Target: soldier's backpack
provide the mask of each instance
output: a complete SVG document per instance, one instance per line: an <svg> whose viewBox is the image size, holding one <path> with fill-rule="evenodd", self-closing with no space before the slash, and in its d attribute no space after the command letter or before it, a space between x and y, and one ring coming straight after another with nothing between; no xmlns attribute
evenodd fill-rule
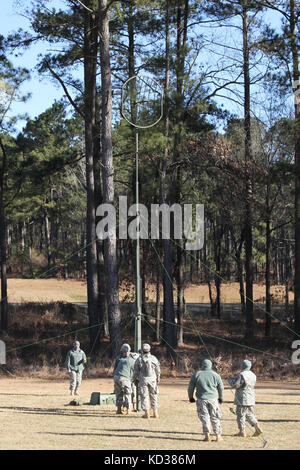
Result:
<svg viewBox="0 0 300 470"><path fill-rule="evenodd" d="M146 378L147 377L153 376L153 372L152 365L151 357L145 356L142 357L142 362L143 366L142 367L143 374Z"/></svg>

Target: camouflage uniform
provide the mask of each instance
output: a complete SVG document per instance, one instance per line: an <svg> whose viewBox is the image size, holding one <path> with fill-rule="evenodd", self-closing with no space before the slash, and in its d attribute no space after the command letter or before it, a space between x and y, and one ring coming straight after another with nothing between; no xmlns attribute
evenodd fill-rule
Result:
<svg viewBox="0 0 300 470"><path fill-rule="evenodd" d="M203 434L210 434L211 423L212 424L213 430L216 435L220 435L222 432L220 420L221 418L221 411L219 407L218 400L214 399L197 399L197 411L198 417L202 424L203 430Z"/></svg>
<svg viewBox="0 0 300 470"><path fill-rule="evenodd" d="M116 396L116 405L119 406L123 406L128 409L132 408L131 407L131 392L132 394L131 382L130 378L129 378L122 376L114 375L114 392Z"/></svg>
<svg viewBox="0 0 300 470"><path fill-rule="evenodd" d="M212 364L210 360L204 360L202 364L202 370L197 372L191 377L188 389L189 400L194 401L193 395L196 387L197 409L198 416L202 424L204 434L209 435L210 433L211 423L216 436L221 436L222 431L220 422L221 416L218 399L222 402L223 400L223 394L224 388L221 377L215 372L211 370Z"/></svg>
<svg viewBox="0 0 300 470"><path fill-rule="evenodd" d="M258 422L254 414L255 396L254 388L256 383L256 375L250 370L251 366L251 362L246 360L242 364L242 372L239 373L235 380L229 381L230 385L236 389L234 403L236 406L237 423L240 431L244 430L247 419L251 426L255 427Z"/></svg>
<svg viewBox="0 0 300 470"><path fill-rule="evenodd" d="M143 348L143 353L136 361L134 366L134 370L133 381L138 381L138 390L141 397L141 406L143 411L149 411L149 396L152 410L158 410L158 388L157 383L160 379L160 365L158 359L154 355L150 354L150 346L149 348L149 352L147 352Z"/></svg>
<svg viewBox="0 0 300 470"><path fill-rule="evenodd" d="M133 381L131 384L131 396L132 404L134 409L137 409L137 388ZM140 354L132 352L130 354L132 358L133 358L135 362L140 355Z"/></svg>
<svg viewBox="0 0 300 470"><path fill-rule="evenodd" d="M124 357L122 351L130 351L130 346L126 344L121 347L121 353L117 358L115 363L114 372L114 382L116 398L116 403L117 407L123 406L129 410L131 407L131 399L132 389L131 385L135 361L131 355Z"/></svg>
<svg viewBox="0 0 300 470"><path fill-rule="evenodd" d="M84 369L84 364L86 361L86 356L84 352L80 349L76 349L74 344L74 348L68 352L66 360L66 367L69 372L70 376L70 391L72 392L74 391L78 393L82 380L82 373ZM79 342L75 342L78 344L79 346Z"/></svg>

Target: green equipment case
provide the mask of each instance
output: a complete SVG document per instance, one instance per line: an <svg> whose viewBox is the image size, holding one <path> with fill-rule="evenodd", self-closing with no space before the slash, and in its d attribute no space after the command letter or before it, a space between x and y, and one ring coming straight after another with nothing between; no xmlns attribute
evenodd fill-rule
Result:
<svg viewBox="0 0 300 470"><path fill-rule="evenodd" d="M114 393L106 394L98 392L94 392L91 394L90 405L116 405L116 397Z"/></svg>

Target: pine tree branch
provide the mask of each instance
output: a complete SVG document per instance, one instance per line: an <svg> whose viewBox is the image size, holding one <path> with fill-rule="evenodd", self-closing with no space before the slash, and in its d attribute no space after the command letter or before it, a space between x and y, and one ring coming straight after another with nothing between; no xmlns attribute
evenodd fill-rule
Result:
<svg viewBox="0 0 300 470"><path fill-rule="evenodd" d="M84 118L84 114L76 104L69 93L65 84L61 78L58 75L51 67L48 61L45 61L45 64L48 69L55 79L57 79L61 85L67 97L71 104L79 115Z"/></svg>

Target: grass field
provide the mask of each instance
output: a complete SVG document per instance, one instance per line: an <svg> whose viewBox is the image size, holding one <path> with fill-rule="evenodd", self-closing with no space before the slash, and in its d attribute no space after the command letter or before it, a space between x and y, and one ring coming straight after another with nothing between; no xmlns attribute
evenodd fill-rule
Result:
<svg viewBox="0 0 300 470"><path fill-rule="evenodd" d="M14 279L8 279L8 302L50 302L54 301L77 302L86 301L86 283L82 281L71 280L45 279ZM200 285L192 284L187 287L185 291L185 296L186 302L197 303L209 303L209 294L207 285ZM240 303L239 287L238 283L222 284L221 293L221 300L225 303ZM129 288L124 286L120 290L120 300L134 300L134 287ZM254 284L254 301L260 301L265 295L265 289L264 285ZM271 291L276 297L283 302L284 286L272 286ZM155 301L155 285L150 284L147 288L146 293L148 301ZM290 294L290 301L294 300L292 291Z"/></svg>
<svg viewBox="0 0 300 470"><path fill-rule="evenodd" d="M232 437L236 430L235 416L228 410L232 404L233 395L231 390L225 389L225 402L222 406L222 421L224 442L202 443L201 425L197 417L195 405L188 402L186 390L189 379L163 379L160 388L160 419L143 420L140 413L128 416L116 416L114 407L105 407L84 405L79 407L66 406L70 400L67 381L47 381L36 379L14 379L0 378L0 449L93 449L116 450L146 449L155 450L262 449L263 439L250 437L244 438ZM300 449L300 385L296 383L265 382L258 384L256 391L256 414L264 431L264 436L269 442L267 449ZM113 379L89 379L82 382L81 397L83 403L89 402L91 392L98 391L109 393L113 391ZM247 435L252 434L252 429L247 429Z"/></svg>

